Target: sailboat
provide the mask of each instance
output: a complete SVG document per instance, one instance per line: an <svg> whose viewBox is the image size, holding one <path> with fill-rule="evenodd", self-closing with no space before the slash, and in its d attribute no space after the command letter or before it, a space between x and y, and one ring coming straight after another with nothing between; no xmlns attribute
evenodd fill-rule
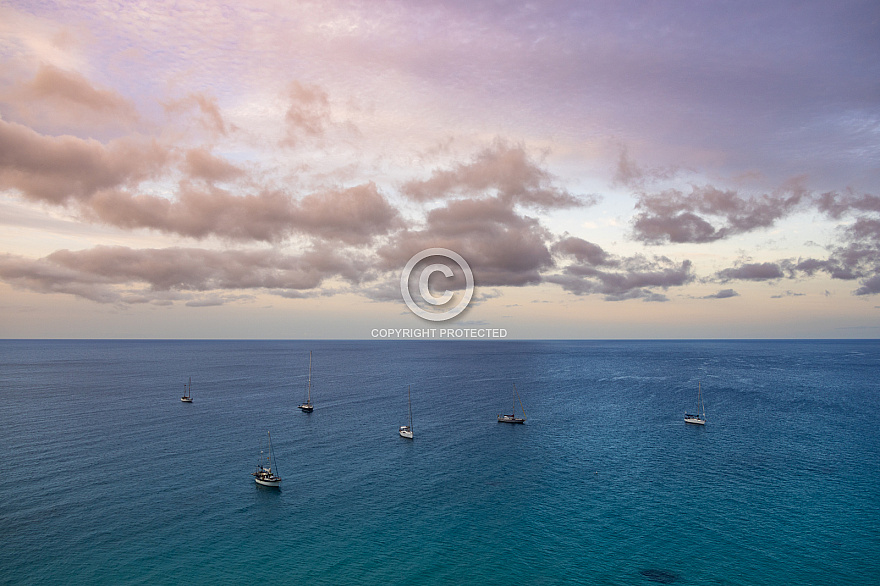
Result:
<svg viewBox="0 0 880 586"><path fill-rule="evenodd" d="M314 407L311 402L310 394L311 382L311 372L312 354L310 350L309 370L308 381L308 392L307 399L306 403L299 405L299 408L304 412L308 413L312 412Z"/></svg>
<svg viewBox="0 0 880 586"><path fill-rule="evenodd" d="M190 376L188 385L184 385L185 389L185 394L181 397L181 401L187 403L192 403L193 399L191 393L191 378Z"/></svg>
<svg viewBox="0 0 880 586"><path fill-rule="evenodd" d="M255 482L259 485L270 487L280 487L282 479L273 472L275 461L272 451L271 444L271 434L267 431L269 439L269 453L264 456L263 450L260 451L260 457L256 471L252 474L255 478Z"/></svg>
<svg viewBox="0 0 880 586"><path fill-rule="evenodd" d="M701 390L701 383L698 383L698 410L696 414L685 413L684 421L687 423L701 425L705 425L705 410L703 404Z"/></svg>
<svg viewBox="0 0 880 586"><path fill-rule="evenodd" d="M508 415L499 414L497 418L498 422L512 423L519 424L524 424L526 419L521 400L519 397L514 383L513 388L514 398L512 414ZM522 417L520 418L516 417L515 408L517 401L519 401L522 412Z"/></svg>
<svg viewBox="0 0 880 586"><path fill-rule="evenodd" d="M411 389L408 385L408 392L409 414L409 425L399 427L399 432L400 436L409 439L413 439L412 411L411 406Z"/></svg>

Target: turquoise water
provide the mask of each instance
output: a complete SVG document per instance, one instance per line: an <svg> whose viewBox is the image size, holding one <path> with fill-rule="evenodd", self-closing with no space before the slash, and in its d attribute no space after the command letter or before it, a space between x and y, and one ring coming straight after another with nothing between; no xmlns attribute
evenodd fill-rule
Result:
<svg viewBox="0 0 880 586"><path fill-rule="evenodd" d="M513 342L0 341L0 583L252 583L259 579L304 584L877 584L880 566L880 341ZM282 490L258 488L251 477L266 430L271 430ZM523 426L497 424L496 413L510 411L515 381L529 421ZM684 425L683 412L695 408L697 383L701 381L709 420L705 427ZM313 351L313 414L303 414L295 407L305 399L309 349ZM407 422L407 385L412 385L415 441L399 438L396 427ZM193 378L193 405L178 401L189 376Z"/></svg>

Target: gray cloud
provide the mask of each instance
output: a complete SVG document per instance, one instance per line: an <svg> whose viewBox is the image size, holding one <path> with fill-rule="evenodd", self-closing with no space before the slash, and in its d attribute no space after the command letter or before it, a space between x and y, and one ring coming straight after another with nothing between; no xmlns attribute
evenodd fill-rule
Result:
<svg viewBox="0 0 880 586"><path fill-rule="evenodd" d="M797 293L787 289L784 293L776 295L771 296L772 299L777 299L786 297L790 297L807 296L803 293Z"/></svg>
<svg viewBox="0 0 880 586"><path fill-rule="evenodd" d="M677 243L689 242L694 243L710 242L731 236L773 226L776 221L798 210L801 203L808 199L808 192L798 185L793 184L775 192L756 195L744 195L734 190L723 190L710 185L692 185L688 193L673 188L654 193L642 192L637 194L638 200L635 208L641 211L635 215L633 222L633 237L648 244ZM706 218L715 219L716 226Z"/></svg>
<svg viewBox="0 0 880 586"><path fill-rule="evenodd" d="M825 272L835 279L852 280L861 279L861 287L852 292L857 295L872 295L878 293L877 283L880 276L880 197L870 194L857 194L849 189L843 193L833 192L824 193L816 199L818 209L834 219L851 217L855 219L841 230L841 242L828 246L829 254L826 259L800 259L795 268L801 273L810 276L820 271Z"/></svg>
<svg viewBox="0 0 880 586"><path fill-rule="evenodd" d="M712 294L701 297L701 299L724 299L739 296L739 293L732 289L723 289L714 294Z"/></svg>
<svg viewBox="0 0 880 586"><path fill-rule="evenodd" d="M670 287L681 286L693 281L694 277L691 260L676 263L665 257L655 257L650 260L640 255L629 257L613 257L596 245L575 237L567 237L554 246L554 252L563 260L571 258L575 261L564 268L560 274L550 275L544 279L548 282L558 284L571 293L579 295L602 294L607 301L615 301L640 298L646 301L669 301L666 296L653 290L659 288L666 290Z"/></svg>
<svg viewBox="0 0 880 586"><path fill-rule="evenodd" d="M735 267L722 270L717 273L718 278L723 282L731 280L740 280L763 281L783 278L784 274L782 268L779 264L768 262L764 263L751 263L741 264Z"/></svg>
<svg viewBox="0 0 880 586"><path fill-rule="evenodd" d="M604 265L616 266L617 261L608 253L599 246L595 244L576 237L571 237L567 235L553 246L552 251L556 254L564 256L572 256L580 263L584 263L595 266Z"/></svg>
<svg viewBox="0 0 880 586"><path fill-rule="evenodd" d="M864 281L861 287L854 292L857 295L872 295L880 293L880 275L876 275Z"/></svg>
<svg viewBox="0 0 880 586"><path fill-rule="evenodd" d="M850 212L856 211L867 212L880 212L880 197L870 194L856 194L850 190L843 193L831 192L824 193L817 197L817 206L819 210L827 214L834 219L838 219Z"/></svg>

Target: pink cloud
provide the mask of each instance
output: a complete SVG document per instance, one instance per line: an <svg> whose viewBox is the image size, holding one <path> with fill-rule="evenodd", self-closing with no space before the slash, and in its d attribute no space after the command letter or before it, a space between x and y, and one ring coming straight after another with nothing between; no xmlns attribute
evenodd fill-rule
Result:
<svg viewBox="0 0 880 586"><path fill-rule="evenodd" d="M92 133L110 130L131 130L140 120L140 116L133 102L114 90L97 87L81 74L43 63L38 68L32 79L20 83L0 95L0 100L10 108L14 117L32 126L56 129L71 129Z"/></svg>
<svg viewBox="0 0 880 586"><path fill-rule="evenodd" d="M64 206L72 201L85 201L101 190L133 186L144 180L155 177L161 173L171 157L169 149L152 140L132 138L122 138L111 141L105 145L95 140L79 138L67 135L55 137L42 135L25 126L0 120L0 183L0 188L17 190L28 199Z"/></svg>

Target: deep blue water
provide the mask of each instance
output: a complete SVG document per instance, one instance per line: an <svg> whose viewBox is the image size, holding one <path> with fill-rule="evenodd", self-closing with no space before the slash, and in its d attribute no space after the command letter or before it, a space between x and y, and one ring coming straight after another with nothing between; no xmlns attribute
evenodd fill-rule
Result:
<svg viewBox="0 0 880 586"><path fill-rule="evenodd" d="M258 580L305 584L657 584L878 584L880 568L880 341L447 342L427 341L0 341L0 583L253 583ZM282 490L258 488L251 477L266 430L271 430ZM528 420L522 427L497 423L494 417L512 406L512 382L517 384ZM698 381L702 384L709 422L704 428L684 424L683 412L695 408ZM313 351L313 414L303 414L295 407L305 399L309 349ZM412 385L415 441L399 438L396 427L407 422L407 385ZM189 376L193 381L194 404L178 401Z"/></svg>

